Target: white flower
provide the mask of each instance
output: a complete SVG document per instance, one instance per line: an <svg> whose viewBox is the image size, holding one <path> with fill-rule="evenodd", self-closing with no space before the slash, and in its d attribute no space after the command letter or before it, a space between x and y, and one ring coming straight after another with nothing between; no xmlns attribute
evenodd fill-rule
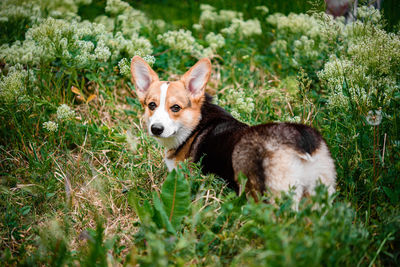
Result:
<svg viewBox="0 0 400 267"><path fill-rule="evenodd" d="M126 58L124 58L119 61L118 65L120 72L123 76L130 77L131 73L130 72L130 64Z"/></svg>
<svg viewBox="0 0 400 267"><path fill-rule="evenodd" d="M57 110L57 118L61 120L67 120L73 118L73 117L75 113L68 105L64 104L63 104L59 106Z"/></svg>
<svg viewBox="0 0 400 267"><path fill-rule="evenodd" d="M238 33L240 38L246 37L254 35L259 35L262 33L261 26L260 22L256 19L252 19L245 21L241 19L233 19L231 25L228 27L221 30L221 32L228 35L232 35Z"/></svg>
<svg viewBox="0 0 400 267"><path fill-rule="evenodd" d="M376 126L377 126L381 123L382 119L382 114L381 110L371 110L368 112L368 116L367 114L366 119L369 125Z"/></svg>
<svg viewBox="0 0 400 267"><path fill-rule="evenodd" d="M105 45L103 41L100 41L97 45L97 46L94 52L95 52L96 58L101 61L107 61L111 55L111 53L108 47L106 46Z"/></svg>
<svg viewBox="0 0 400 267"><path fill-rule="evenodd" d="M147 55L142 58L151 66L155 63L156 60L154 56L150 55Z"/></svg>
<svg viewBox="0 0 400 267"><path fill-rule="evenodd" d="M269 9L265 6L256 6L255 9L258 10L264 15L268 13L269 13Z"/></svg>
<svg viewBox="0 0 400 267"><path fill-rule="evenodd" d="M32 70L26 71L21 64L17 64L14 66L9 67L7 75L0 78L0 99L4 100L5 102L9 103L18 98L25 96L26 92L26 88L27 82L31 84L35 82L35 76Z"/></svg>
<svg viewBox="0 0 400 267"><path fill-rule="evenodd" d="M57 131L58 127L58 124L52 121L48 121L43 123L43 128L44 128L50 132L54 132Z"/></svg>
<svg viewBox="0 0 400 267"><path fill-rule="evenodd" d="M215 50L224 46L225 45L225 41L224 37L220 34L215 34L214 32L210 32L210 33L206 35L205 40L208 42L210 47L214 50Z"/></svg>
<svg viewBox="0 0 400 267"><path fill-rule="evenodd" d="M179 31L169 31L163 34L157 36L158 41L163 44L170 47L172 49L177 51L181 51L192 54L194 56L198 57L203 55L203 51L204 47L197 43L195 39L192 35L192 31L180 29Z"/></svg>

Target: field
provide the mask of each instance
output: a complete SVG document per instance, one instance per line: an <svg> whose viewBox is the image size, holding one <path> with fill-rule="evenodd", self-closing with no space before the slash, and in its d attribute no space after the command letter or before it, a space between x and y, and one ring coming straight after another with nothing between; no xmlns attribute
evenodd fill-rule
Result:
<svg viewBox="0 0 400 267"><path fill-rule="evenodd" d="M323 1L295 2L290 6L272 1L255 1L252 6L233 0L230 11L219 1L204 3L182 1L182 9L168 1L125 2L120 0L97 1L85 0L5 0L0 3L0 258L6 266L312 266L400 266L400 24L395 24L382 13L360 1L356 20L334 19L324 13ZM130 59L136 55L142 56L157 72L162 80L176 80L201 57L209 57L213 65L213 73L207 89L217 103L238 119L251 125L274 121L300 122L314 127L320 131L329 145L337 170L337 193L330 197L322 185L315 195L302 201L298 211L293 210L291 193L268 205L268 193L259 204L242 194L238 196L218 177L202 174L199 165L185 161L176 172L168 173L163 161L163 148L147 135L141 115L143 110L135 95L129 68ZM160 5L170 3L168 8Z"/></svg>

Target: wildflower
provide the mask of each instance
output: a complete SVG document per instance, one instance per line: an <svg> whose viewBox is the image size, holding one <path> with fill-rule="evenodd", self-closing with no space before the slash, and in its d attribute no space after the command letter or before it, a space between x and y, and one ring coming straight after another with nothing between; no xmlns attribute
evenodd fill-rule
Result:
<svg viewBox="0 0 400 267"><path fill-rule="evenodd" d="M218 98L218 103L222 105L223 106L228 106L232 105L231 114L236 118L241 118L240 114L248 114L252 113L255 107L254 103L253 98L249 97L247 97L245 91L241 89L237 89L233 88L228 90L226 94L224 94L223 98L219 99Z"/></svg>
<svg viewBox="0 0 400 267"><path fill-rule="evenodd" d="M240 38L247 37L253 35L260 35L262 32L260 22L256 19L252 19L245 21L241 19L233 19L231 25L228 27L221 30L221 32L230 35L238 33Z"/></svg>
<svg viewBox="0 0 400 267"><path fill-rule="evenodd" d="M130 64L126 58L124 58L119 61L118 65L120 72L123 76L130 77Z"/></svg>
<svg viewBox="0 0 400 267"><path fill-rule="evenodd" d="M75 113L68 105L64 104L63 104L59 106L57 110L57 118L61 120L67 120L73 118L73 117Z"/></svg>
<svg viewBox="0 0 400 267"><path fill-rule="evenodd" d="M376 126L377 126L381 123L382 119L382 114L381 110L370 110L367 115L366 118L367 121L369 125Z"/></svg>
<svg viewBox="0 0 400 267"><path fill-rule="evenodd" d="M58 124L52 121L48 121L43 123L43 128L44 128L50 132L54 132L57 131L58 127Z"/></svg>
<svg viewBox="0 0 400 267"><path fill-rule="evenodd" d="M151 66L155 63L156 60L154 56L150 55L147 55L142 58Z"/></svg>
<svg viewBox="0 0 400 267"><path fill-rule="evenodd" d="M194 24L193 23L192 28L198 31L202 29L202 25L200 24Z"/></svg>
<svg viewBox="0 0 400 267"><path fill-rule="evenodd" d="M26 71L21 64L16 64L15 66L11 66L8 70L8 74L0 78L0 99L8 103L9 103L16 99L20 97L25 96L26 90L27 82L31 83L35 82L35 77L32 70Z"/></svg>
<svg viewBox="0 0 400 267"><path fill-rule="evenodd" d="M269 9L265 6L256 6L255 9L261 12L262 15L267 15L265 14L269 13Z"/></svg>
<svg viewBox="0 0 400 267"><path fill-rule="evenodd" d="M106 46L105 45L103 41L99 41L96 48L94 52L96 56L97 59L103 61L107 61L109 58L111 54L111 53L108 47Z"/></svg>
<svg viewBox="0 0 400 267"><path fill-rule="evenodd" d="M180 29L179 31L169 31L163 34L158 35L157 38L161 43L169 47L174 50L189 53L196 56L197 55L201 55L201 50L205 49L204 48L204 47L197 43L195 39L192 35L191 31L187 30Z"/></svg>
<svg viewBox="0 0 400 267"><path fill-rule="evenodd" d="M217 12L214 7L211 6L206 4L202 4L201 6L200 4L200 10L202 11L199 20L200 25L214 26L217 24L226 24L230 23L233 19L242 19L243 17L243 13L235 11L229 10L221 10Z"/></svg>
<svg viewBox="0 0 400 267"><path fill-rule="evenodd" d="M119 0L107 0L105 11L113 15L117 15L123 13L124 11L125 10L129 8L130 6L129 4L123 1Z"/></svg>
<svg viewBox="0 0 400 267"><path fill-rule="evenodd" d="M220 34L215 34L214 32L210 32L210 33L206 35L205 40L209 43L210 49L211 47L214 51L215 50L224 46L225 45L225 41L224 37Z"/></svg>

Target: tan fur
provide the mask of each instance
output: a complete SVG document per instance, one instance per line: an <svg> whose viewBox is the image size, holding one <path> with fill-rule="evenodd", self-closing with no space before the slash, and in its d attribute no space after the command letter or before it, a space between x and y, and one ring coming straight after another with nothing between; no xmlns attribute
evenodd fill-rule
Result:
<svg viewBox="0 0 400 267"><path fill-rule="evenodd" d="M166 152L166 159L171 160L173 161L175 166L180 162L182 162L187 159L190 158L190 149L195 138L196 138L196 134L195 134L187 140L187 141L184 145L179 151L177 154L175 149L171 149Z"/></svg>
<svg viewBox="0 0 400 267"><path fill-rule="evenodd" d="M193 98L187 91L182 81L170 82L167 94L167 101L166 106L171 107L176 104L180 106L182 110L178 112L173 112L170 110L168 110L170 117L174 120L178 120L183 123L187 127L193 129L197 126L201 117L201 106L204 98Z"/></svg>

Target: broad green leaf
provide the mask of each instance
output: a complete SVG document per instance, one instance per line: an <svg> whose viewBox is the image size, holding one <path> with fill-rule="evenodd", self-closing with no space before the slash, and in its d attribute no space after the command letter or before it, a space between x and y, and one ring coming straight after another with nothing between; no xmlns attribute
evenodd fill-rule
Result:
<svg viewBox="0 0 400 267"><path fill-rule="evenodd" d="M167 216L172 225L176 228L181 224L181 221L184 216L188 215L190 203L190 189L189 185L182 172L178 172L175 170L169 173L162 187L161 199L164 205Z"/></svg>
<svg viewBox="0 0 400 267"><path fill-rule="evenodd" d="M152 217L153 213L154 213L152 207L146 200L143 204L143 205L140 204L137 196L136 193L132 192L130 192L128 198L129 204L133 207L141 222L142 223L146 223L149 218Z"/></svg>
<svg viewBox="0 0 400 267"><path fill-rule="evenodd" d="M164 206L160 199L155 191L152 191L153 197L154 213L153 220L160 228L164 228L169 232L173 234L177 233L176 232L173 226L169 220Z"/></svg>

